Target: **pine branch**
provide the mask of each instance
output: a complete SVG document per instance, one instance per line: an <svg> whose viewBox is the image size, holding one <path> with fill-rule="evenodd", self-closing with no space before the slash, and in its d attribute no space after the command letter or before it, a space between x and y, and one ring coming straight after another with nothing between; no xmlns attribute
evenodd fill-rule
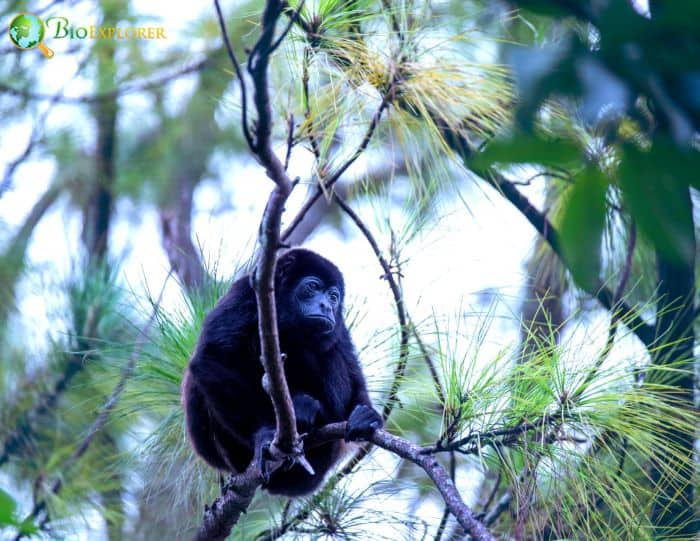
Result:
<svg viewBox="0 0 700 541"><path fill-rule="evenodd" d="M169 273L164 282L157 299L153 305L149 318L141 330L136 346L128 362L122 371L120 378L107 399L93 422L88 429L84 438L76 445L75 449L63 465L63 470L68 471L87 452L97 435L105 426L112 412L120 399L128 381L133 374L136 362L144 346L156 317L166 285L171 273ZM46 509L47 499L45 497L35 503L31 512L25 520L30 521L36 518ZM50 487L48 493L52 495L58 494L64 485L65 475L53 481ZM48 522L49 518L47 514L40 523L41 528ZM19 541L24 535L20 533L15 537L15 541Z"/></svg>

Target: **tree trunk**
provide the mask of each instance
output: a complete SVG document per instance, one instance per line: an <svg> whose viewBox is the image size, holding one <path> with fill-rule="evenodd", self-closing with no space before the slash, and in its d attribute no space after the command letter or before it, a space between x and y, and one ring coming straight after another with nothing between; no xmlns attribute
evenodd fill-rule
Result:
<svg viewBox="0 0 700 541"><path fill-rule="evenodd" d="M694 409L693 385L695 336L693 327L695 288L695 253L690 261L682 262L657 250L657 264L659 283L657 313L657 343L653 355L653 364L659 367L672 366L672 370L657 370L650 373L649 382L664 384L663 392L675 406ZM697 525L693 515L694 433L684 430L672 419L668 419L658 430L670 444L660 451L659 459L653 462L651 476L657 493L652 512L652 521L656 528L656 538L663 539L675 536L691 539L697 531ZM685 197L688 215L692 216L692 203L688 190ZM689 230L684 233L694 239L694 226L690 219Z"/></svg>
<svg viewBox="0 0 700 541"><path fill-rule="evenodd" d="M97 101L94 106L94 116L97 132L95 159L95 179L90 188L84 210L83 230L82 237L88 260L91 265L104 263L108 250L108 239L112 217L114 194L115 174L116 124L118 108L116 99L110 98ZM97 93L107 92L114 88L116 71L114 42L107 40L95 47L98 59L97 66Z"/></svg>

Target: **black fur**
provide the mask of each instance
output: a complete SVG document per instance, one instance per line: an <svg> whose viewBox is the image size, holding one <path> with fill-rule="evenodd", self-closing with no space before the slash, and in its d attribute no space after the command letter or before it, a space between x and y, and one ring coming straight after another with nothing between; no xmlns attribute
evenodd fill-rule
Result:
<svg viewBox="0 0 700 541"><path fill-rule="evenodd" d="M278 261L275 283L281 351L286 354L285 371L296 414L298 431L303 434L327 423L350 419L346 436L348 440L365 438L383 424L381 418L372 407L353 345L342 316L344 285L342 274L333 263L311 251L296 249L286 253ZM261 451L274 435L274 417L270 399L262 387L263 370L260 359L256 300L249 276L236 281L207 317L183 382L183 394L188 434L197 453L213 467L232 472L242 472L253 459L260 460ZM275 471L264 485L271 493L295 496L312 492L344 452L343 441L334 441L307 451L306 456L316 472L312 476L299 466ZM340 296L332 308L336 321L332 331L312 326L302 307L295 290L302 280L311 276L319 278L327 292L330 287Z"/></svg>

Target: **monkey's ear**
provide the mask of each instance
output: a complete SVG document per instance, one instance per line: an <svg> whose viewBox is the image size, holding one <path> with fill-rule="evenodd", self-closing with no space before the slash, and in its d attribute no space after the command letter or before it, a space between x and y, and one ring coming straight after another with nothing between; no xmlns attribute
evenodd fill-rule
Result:
<svg viewBox="0 0 700 541"><path fill-rule="evenodd" d="M287 282L293 278L294 270L298 263L299 257L298 250L292 249L281 256L277 261L276 276L279 285L288 285Z"/></svg>

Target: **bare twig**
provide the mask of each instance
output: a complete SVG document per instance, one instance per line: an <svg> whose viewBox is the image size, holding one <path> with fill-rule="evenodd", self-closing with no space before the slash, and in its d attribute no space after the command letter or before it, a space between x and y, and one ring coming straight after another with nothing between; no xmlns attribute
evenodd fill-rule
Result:
<svg viewBox="0 0 700 541"><path fill-rule="evenodd" d="M501 446L517 440L525 433L544 429L552 424L553 416L545 416L533 422L523 422L515 426L494 429L486 431L479 431L471 432L463 438L444 444L441 441L434 445L428 446L423 448L423 452L427 453L448 452L457 452L461 454L472 454L485 445L491 443ZM502 437L502 441L497 439Z"/></svg>
<svg viewBox="0 0 700 541"><path fill-rule="evenodd" d="M397 401L397 393L406 367L408 356L408 324L401 289L396 281L391 267L383 255L375 238L361 219L343 199L336 194L335 200L340 208L348 215L365 237L370 245L384 272L382 278L387 280L395 302L401 335L400 341L399 360L395 369L393 382L390 389L388 398L383 410L383 418L387 419Z"/></svg>
<svg viewBox="0 0 700 541"><path fill-rule="evenodd" d="M498 518L501 514L509 508L513 498L511 490L507 490L501 497L493 509L486 514L483 520L483 522L487 527L492 525Z"/></svg>
<svg viewBox="0 0 700 541"><path fill-rule="evenodd" d="M284 170L287 171L288 169L291 156L291 153L295 143L294 132L294 116L290 113L288 118L287 131L287 148L285 156L284 165Z"/></svg>
<svg viewBox="0 0 700 541"><path fill-rule="evenodd" d="M321 161L321 156L320 149L314 130L314 125L311 112L309 93L309 72L310 50L307 46L304 50L304 54L302 64L302 95L304 107L304 112L306 128L306 134L310 144L313 153L319 165Z"/></svg>
<svg viewBox="0 0 700 541"><path fill-rule="evenodd" d="M241 103L242 119L241 123L244 136L250 148L253 149L253 140L248 126L247 113L247 96L245 82L241 68L229 39L228 34L223 16L218 0L214 2L218 20L227 53L237 75L241 92Z"/></svg>
<svg viewBox="0 0 700 541"><path fill-rule="evenodd" d="M328 192L346 171L367 148L372 138L384 111L388 107L389 103L388 99L389 93L387 93L380 104L372 119L365 135L360 144L351 157L345 162L330 176L326 179L322 179L314 194L307 200L282 235L281 238L284 242L304 218L306 214L316 201L324 192Z"/></svg>
<svg viewBox="0 0 700 541"><path fill-rule="evenodd" d="M304 6L305 0L301 0L301 1L296 9L292 14L288 16L290 20L289 20L287 25L284 31L280 35L277 39L270 47L270 52L273 52L279 47L290 31L295 23L296 19L300 18L300 13ZM287 4L285 11L289 10L290 8Z"/></svg>

